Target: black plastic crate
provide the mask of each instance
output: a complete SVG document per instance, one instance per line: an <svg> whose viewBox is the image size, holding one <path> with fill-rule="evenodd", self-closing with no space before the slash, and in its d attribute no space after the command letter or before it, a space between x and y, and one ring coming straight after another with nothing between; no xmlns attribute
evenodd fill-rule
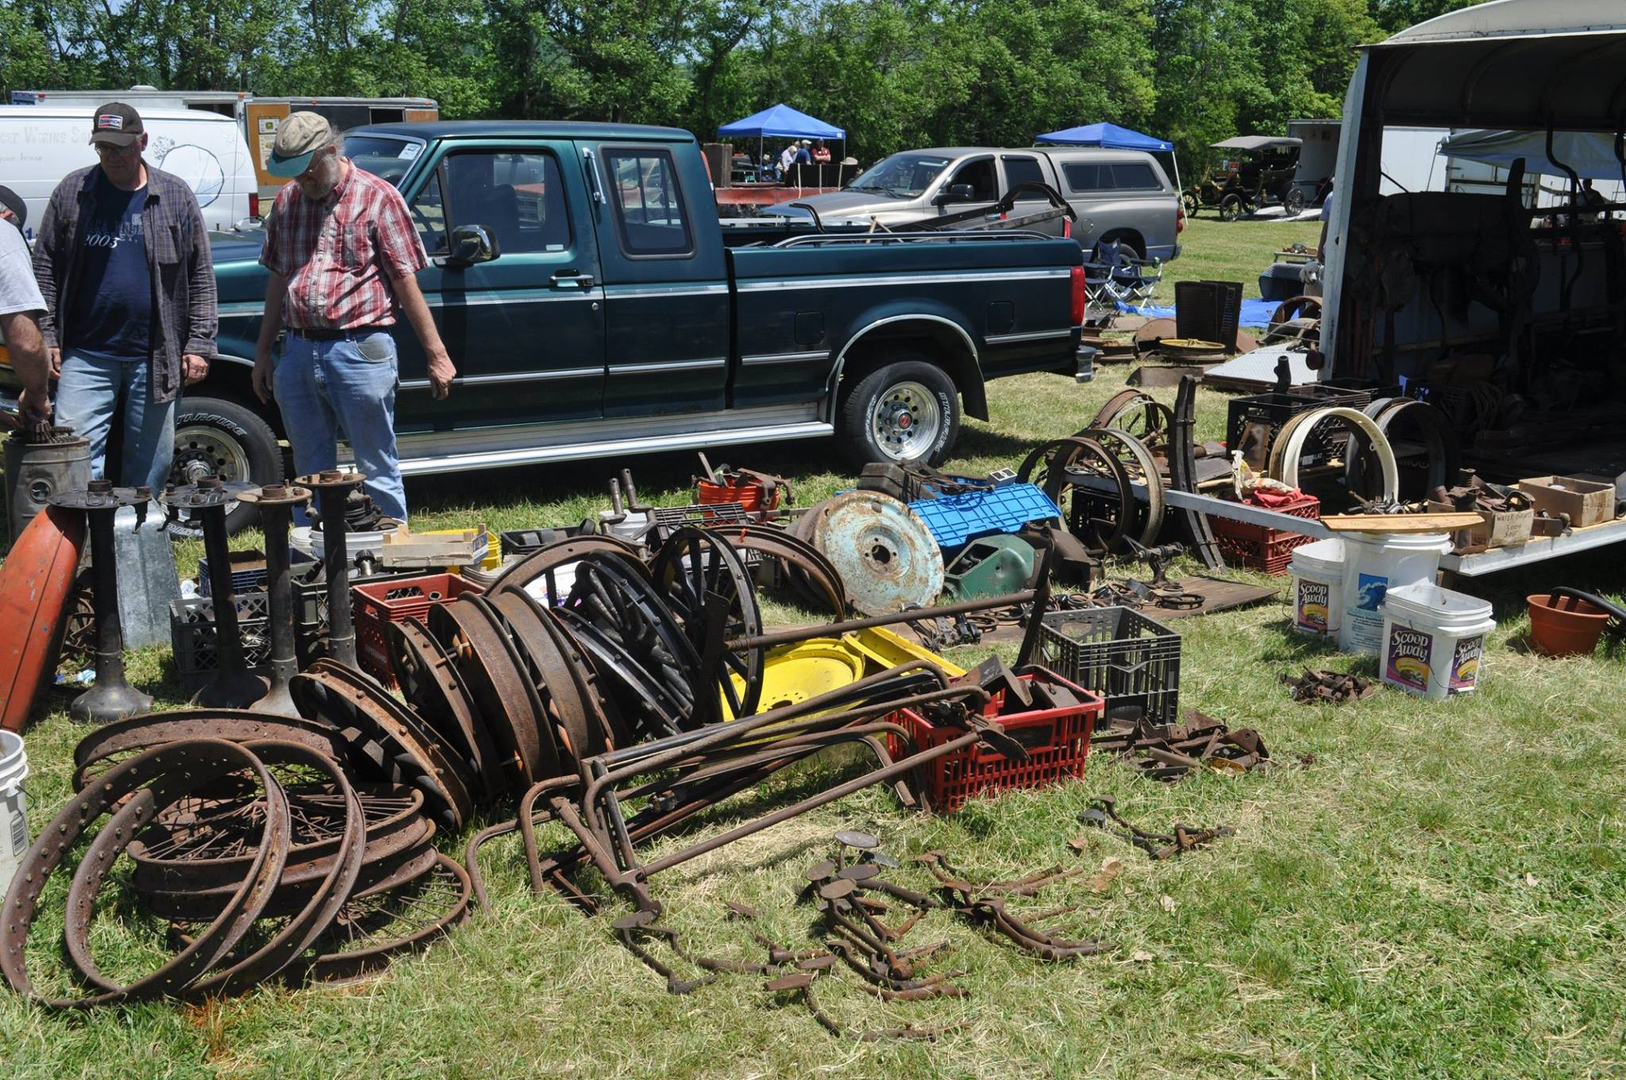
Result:
<svg viewBox="0 0 1626 1080"><path fill-rule="evenodd" d="M1242 449L1244 436L1249 428L1268 427L1268 436L1261 451L1246 451L1246 460L1261 468L1282 426L1296 414L1331 407L1349 407L1360 411L1373 399L1372 391L1333 388L1317 389L1302 387L1283 393L1270 393L1234 398L1228 402L1227 447L1232 450ZM1340 456L1348 433L1343 425L1327 424L1325 430L1316 432L1314 445L1306 447L1303 463L1309 465L1323 464L1333 456Z"/></svg>
<svg viewBox="0 0 1626 1080"><path fill-rule="evenodd" d="M293 593L295 620L295 646L299 667L303 669L316 659L326 656L325 638L329 628L328 619L327 583L325 573L319 570L313 574L307 566L304 577L298 569L294 570ZM422 576L420 571L408 567L396 571L363 576L352 575L349 579L350 586L398 577Z"/></svg>
<svg viewBox="0 0 1626 1080"><path fill-rule="evenodd" d="M182 691L189 697L202 688L219 668L213 597L176 598L170 602L171 637L174 662ZM245 662L254 673L268 674L270 647L268 608L268 594L262 591L237 594L234 599Z"/></svg>
<svg viewBox="0 0 1626 1080"><path fill-rule="evenodd" d="M577 525L560 528L520 529L502 531L499 535L500 552L504 559L514 556L528 554L558 541L594 534L595 528L590 520Z"/></svg>
<svg viewBox="0 0 1626 1080"><path fill-rule="evenodd" d="M1123 706L1140 706L1150 721L1166 724L1178 723L1178 693L1181 644L1180 635L1127 606L1046 613L1042 619L1039 642L1040 662L1069 681L1106 697L1106 713Z"/></svg>
<svg viewBox="0 0 1626 1080"><path fill-rule="evenodd" d="M1177 282L1175 286L1177 336L1183 339L1193 339L1221 343L1229 350L1235 343L1240 322L1240 311L1243 289L1242 283L1206 280Z"/></svg>

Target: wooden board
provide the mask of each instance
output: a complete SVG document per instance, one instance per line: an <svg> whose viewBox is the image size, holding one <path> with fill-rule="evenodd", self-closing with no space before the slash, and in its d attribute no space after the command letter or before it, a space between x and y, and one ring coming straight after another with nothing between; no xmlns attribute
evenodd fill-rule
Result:
<svg viewBox="0 0 1626 1080"><path fill-rule="evenodd" d="M1446 533L1480 524L1482 520L1477 512L1447 512L1449 513L1326 515L1320 519L1322 525L1335 532L1378 534L1405 534Z"/></svg>

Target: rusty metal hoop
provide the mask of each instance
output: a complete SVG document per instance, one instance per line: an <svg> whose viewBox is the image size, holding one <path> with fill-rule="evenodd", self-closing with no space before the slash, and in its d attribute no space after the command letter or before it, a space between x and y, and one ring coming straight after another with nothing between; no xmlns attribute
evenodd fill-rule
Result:
<svg viewBox="0 0 1626 1080"><path fill-rule="evenodd" d="M430 801L429 809L455 831L472 815L473 807L464 772L414 714L393 699L377 682L332 660L320 659L290 681L290 692L303 715L341 721L343 728L359 732L351 747L382 770L387 778L421 787Z"/></svg>
<svg viewBox="0 0 1626 1080"><path fill-rule="evenodd" d="M829 559L808 541L787 529L767 524L710 525L714 531L721 531L740 552L752 552L778 563L794 593L810 606L822 606L837 620L847 617L849 606L841 576Z"/></svg>
<svg viewBox="0 0 1626 1080"><path fill-rule="evenodd" d="M287 854L288 824L285 807L271 792L281 790L257 757L238 744L216 739L190 739L151 749L110 769L94 786L71 799L41 833L22 860L6 901L4 919L0 921L0 968L12 989L35 1003L52 1008L82 1008L180 993L218 962L246 932L269 897ZM92 842L93 862L88 854L76 871L106 877L118 853L164 806L219 778L243 770L252 771L276 805L267 817L254 868L221 915L186 947L157 970L137 981L74 999L51 998L37 993L27 973L25 955L28 935L47 882L88 826L115 806L119 833L108 824ZM69 909L65 934L71 944L76 935L82 948L91 911Z"/></svg>
<svg viewBox="0 0 1626 1080"><path fill-rule="evenodd" d="M74 752L74 790L83 791L91 779L91 768L117 755L141 752L180 741L203 738L242 743L264 740L290 741L343 761L348 748L338 728L324 721L295 717L278 717L244 710L222 709L193 709L132 717L96 728L78 743Z"/></svg>
<svg viewBox="0 0 1626 1080"><path fill-rule="evenodd" d="M463 680L456 663L420 619L412 617L386 625L386 638L392 666L406 701L441 738L466 759L484 797L495 798L503 793L505 782L498 766L498 753L484 722L473 713L474 699Z"/></svg>
<svg viewBox="0 0 1626 1080"><path fill-rule="evenodd" d="M732 543L719 532L689 525L672 534L651 563L651 574L657 589L683 624L684 631L698 658L707 656L708 602L713 593L720 596L729 604L725 639L754 636L762 632L762 621L752 581L744 561ZM699 672L703 679L714 677L734 717L754 714L760 702L765 666L765 650L751 649L733 652L723 648L716 672Z"/></svg>
<svg viewBox="0 0 1626 1080"><path fill-rule="evenodd" d="M562 601L564 594L558 590L554 574L560 568L580 560L583 556L594 553L618 555L642 567L637 547L612 536L597 535L564 539L542 547L501 570L486 591L489 595L506 589L525 589L538 580L545 580L549 606L555 606Z"/></svg>
<svg viewBox="0 0 1626 1080"><path fill-rule="evenodd" d="M1031 451L1018 470L1019 480L1038 484L1062 510L1064 526L1098 556L1117 550L1134 522L1135 508L1130 478L1121 461L1096 440L1071 435L1043 444ZM1111 484L1115 491L1109 496L1105 490L1090 493L1097 502L1095 509L1110 512L1108 517L1088 516L1092 512L1082 504L1074 508L1071 498L1063 505L1069 491L1079 487L1068 479L1068 472L1075 462L1091 456L1104 464L1103 480Z"/></svg>

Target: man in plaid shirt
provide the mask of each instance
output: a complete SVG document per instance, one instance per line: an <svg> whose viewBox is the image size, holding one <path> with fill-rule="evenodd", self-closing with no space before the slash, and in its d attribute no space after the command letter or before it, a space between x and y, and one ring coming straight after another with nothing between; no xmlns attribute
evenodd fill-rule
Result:
<svg viewBox="0 0 1626 1080"><path fill-rule="evenodd" d="M341 431L352 447L358 470L367 476L366 490L383 514L405 521L407 512L394 432L394 407L398 370L393 328L400 314L410 323L428 358L428 375L436 398L446 398L456 373L414 276L428 261L400 193L391 184L360 169L340 153L338 137L324 117L301 111L282 121L266 171L295 181L282 188L269 217L260 262L271 271L253 375L254 389L263 401L277 400L293 450L297 473L303 475L336 467L336 441ZM281 328L288 331L281 355L273 359L273 342Z"/></svg>

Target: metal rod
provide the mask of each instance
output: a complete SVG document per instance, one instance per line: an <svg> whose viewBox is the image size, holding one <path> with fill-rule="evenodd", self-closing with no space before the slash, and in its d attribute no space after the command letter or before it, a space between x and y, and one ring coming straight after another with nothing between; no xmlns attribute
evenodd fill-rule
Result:
<svg viewBox="0 0 1626 1080"><path fill-rule="evenodd" d="M818 637L838 636L851 631L940 617L946 617L999 608L1017 606L1031 602L1037 594L1037 590L1029 589L999 597L971 600L836 623L793 629L728 641L728 650L735 652L795 643Z"/></svg>
<svg viewBox="0 0 1626 1080"><path fill-rule="evenodd" d="M659 872L695 858L747 836L806 813L870 786L888 781L926 763L974 744L981 739L981 735L973 732L866 774L803 801L775 812L643 866L637 872L638 878L645 880Z"/></svg>
<svg viewBox="0 0 1626 1080"><path fill-rule="evenodd" d="M123 646L122 627L118 603L117 562L114 535L114 518L120 506L112 501L107 507L85 509L90 536L94 584L93 607L97 625L94 687L77 697L70 705L70 718L81 723L108 723L151 710L152 699L131 687L127 682L122 655ZM111 485L106 481L92 481L90 491L112 492Z"/></svg>

